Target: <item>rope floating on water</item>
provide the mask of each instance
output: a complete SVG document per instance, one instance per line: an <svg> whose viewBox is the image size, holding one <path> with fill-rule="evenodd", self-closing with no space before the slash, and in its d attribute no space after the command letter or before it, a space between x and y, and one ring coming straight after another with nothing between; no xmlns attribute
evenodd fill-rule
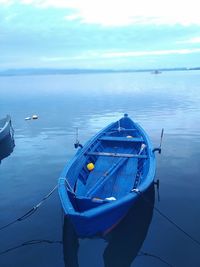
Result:
<svg viewBox="0 0 200 267"><path fill-rule="evenodd" d="M12 251L25 246L31 245L35 245L43 243L50 244L63 244L63 242L59 240L51 240L41 239L38 239L34 240L30 240L22 243L22 244L15 246L9 248L1 252L0 251L0 256L4 254L6 254ZM165 260L163 259L159 256L149 253L141 251L137 256L146 256L154 258L166 264L167 266L174 267L174 266L170 264Z"/></svg>
<svg viewBox="0 0 200 267"><path fill-rule="evenodd" d="M161 216L173 225L173 226L184 234L200 247L200 242L188 233L181 227L179 225L153 205L150 200L145 197L144 196L141 191L137 189L133 189L132 191L140 195L148 204L152 206L155 211ZM23 215L20 217L1 227L0 226L0 230L2 230L10 226L19 221L22 221L31 216L43 203L46 199L47 199L54 193L58 186L56 185L40 202ZM1 252L0 251L0 255L1 255L26 245L32 245L40 243L48 243L52 244L53 243L57 243L62 244L62 241L41 240L40 240L32 240L25 242L20 245L10 248ZM143 252L139 252L141 253L137 255L140 256L147 256L156 258L169 266L174 267L160 257L149 253Z"/></svg>
<svg viewBox="0 0 200 267"><path fill-rule="evenodd" d="M18 218L5 225L1 227L0 226L0 230L2 230L16 223L17 222L22 221L26 219L32 215L34 213L35 213L38 208L42 205L44 201L52 195L57 188L58 186L56 185L41 201L36 205L28 211L25 214Z"/></svg>
<svg viewBox="0 0 200 267"><path fill-rule="evenodd" d="M1 255L5 254L9 252L28 245L33 245L42 243L53 244L61 244L64 242L60 241L48 240L44 239L40 239L38 240L30 240L23 243L17 246L12 247L5 250L1 252L0 251L0 255Z"/></svg>
<svg viewBox="0 0 200 267"><path fill-rule="evenodd" d="M133 189L132 191L138 194L150 205L151 205L152 208L165 219L181 232L195 243L200 247L200 241L196 239L191 235L187 232L175 222L170 218L162 212L156 207L153 205L152 205L151 201L144 196L142 192L138 189Z"/></svg>
<svg viewBox="0 0 200 267"><path fill-rule="evenodd" d="M174 266L169 263L165 260L163 259L159 256L149 253L141 251L137 256L146 256L154 258L158 260L167 265L167 266L174 267Z"/></svg>

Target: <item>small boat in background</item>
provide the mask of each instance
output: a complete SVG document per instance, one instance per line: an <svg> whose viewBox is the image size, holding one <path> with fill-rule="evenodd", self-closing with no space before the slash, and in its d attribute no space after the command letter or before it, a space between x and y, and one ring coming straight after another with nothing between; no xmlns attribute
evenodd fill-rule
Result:
<svg viewBox="0 0 200 267"><path fill-rule="evenodd" d="M88 237L96 235L102 235L118 223L127 213L130 207L134 205L140 197L140 193L144 193L154 182L155 171L156 165L154 151L150 139L142 128L125 114L119 121L110 124L87 142L84 146L79 149L74 157L65 167L58 182L58 190L64 212L69 218L76 232L79 237Z"/></svg>
<svg viewBox="0 0 200 267"><path fill-rule="evenodd" d="M159 74L163 73L159 70L155 70L150 73L152 74Z"/></svg>
<svg viewBox="0 0 200 267"><path fill-rule="evenodd" d="M8 114L5 118L0 119L0 142L2 142L4 138L10 134L11 134L12 137L14 131L12 127L11 118Z"/></svg>

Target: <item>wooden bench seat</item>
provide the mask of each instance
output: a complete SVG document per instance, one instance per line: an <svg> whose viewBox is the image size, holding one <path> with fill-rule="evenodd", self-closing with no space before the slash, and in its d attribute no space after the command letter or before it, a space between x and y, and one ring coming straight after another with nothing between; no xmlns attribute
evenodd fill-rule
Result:
<svg viewBox="0 0 200 267"><path fill-rule="evenodd" d="M108 141L127 142L142 142L144 141L143 138L139 137L135 137L129 138L125 137L109 136L103 136L99 138L99 140Z"/></svg>
<svg viewBox="0 0 200 267"><path fill-rule="evenodd" d="M145 155L132 154L126 153L118 153L102 152L87 152L86 155L102 156L115 157L134 158L147 158L147 156Z"/></svg>

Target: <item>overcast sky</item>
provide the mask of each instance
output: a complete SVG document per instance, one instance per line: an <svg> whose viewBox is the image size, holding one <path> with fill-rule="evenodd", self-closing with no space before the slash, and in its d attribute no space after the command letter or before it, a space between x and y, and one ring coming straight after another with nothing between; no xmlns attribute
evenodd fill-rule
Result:
<svg viewBox="0 0 200 267"><path fill-rule="evenodd" d="M200 66L200 17L199 13L200 5L199 0L150 0L60 0L0 0L0 69L33 67L66 68L139 68L180 67L193 67Z"/></svg>

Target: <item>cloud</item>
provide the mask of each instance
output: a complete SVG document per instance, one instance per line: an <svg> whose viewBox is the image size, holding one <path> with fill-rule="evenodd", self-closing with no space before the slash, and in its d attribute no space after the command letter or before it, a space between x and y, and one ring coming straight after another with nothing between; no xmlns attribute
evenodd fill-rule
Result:
<svg viewBox="0 0 200 267"><path fill-rule="evenodd" d="M61 61L65 61L69 59L68 57L41 57L40 60L46 62L52 62Z"/></svg>
<svg viewBox="0 0 200 267"><path fill-rule="evenodd" d="M14 1L12 0L0 0L0 5L10 5L14 4Z"/></svg>
<svg viewBox="0 0 200 267"><path fill-rule="evenodd" d="M119 52L110 52L102 54L101 56L105 58L122 57L132 57L149 56L155 56L170 55L187 54L198 53L200 52L200 48L194 48L192 49L183 49L165 50L145 51L141 51Z"/></svg>
<svg viewBox="0 0 200 267"><path fill-rule="evenodd" d="M196 37L186 40L181 41L177 41L177 43L188 44L200 44L200 37Z"/></svg>
<svg viewBox="0 0 200 267"><path fill-rule="evenodd" d="M10 22L15 19L18 15L18 13L13 13L9 15L4 18L6 20L4 21Z"/></svg>
<svg viewBox="0 0 200 267"><path fill-rule="evenodd" d="M41 60L45 62L53 62L73 60L73 61L80 60L101 59L125 58L135 57L154 56L177 55L185 55L197 53L200 53L200 48L195 48L191 49L184 49L164 50L144 51L140 51L112 52L105 52L89 51L75 56L61 57L42 57Z"/></svg>
<svg viewBox="0 0 200 267"><path fill-rule="evenodd" d="M164 2L156 0L150 2L142 0L136 2L135 0L105 0L36 0L0 0L0 22L1 26L0 39L0 46L1 54L8 58L15 57L21 58L24 57L24 62L34 62L33 65L56 66L67 66L72 67L89 65L114 66L122 66L133 65L145 67L147 65L154 64L152 60L163 62L163 66L167 61L167 56L171 60L170 64L179 65L183 64L181 60L191 60L191 64L197 61L199 50L200 39L199 34L200 18L195 0L187 1L182 3L178 0ZM5 59L4 64L12 64ZM186 27L182 25L190 25L190 27ZM197 26L191 24L196 22ZM19 58L18 63L22 64ZM159 28L154 26L159 24ZM176 23L183 24L178 26Z"/></svg>
<svg viewBox="0 0 200 267"><path fill-rule="evenodd" d="M80 20L81 18L79 14L74 14L76 13L69 15L68 15L64 17L64 20L71 21L76 20Z"/></svg>
<svg viewBox="0 0 200 267"><path fill-rule="evenodd" d="M143 0L138 1L134 0L95 0L23 0L15 0L11 1L7 0L0 0L3 3L11 2L16 3L20 3L23 5L30 5L39 8L46 8L69 9L72 11L71 15L64 17L68 20L75 20L80 19L81 23L93 24L97 24L105 26L123 26L137 24L173 25L178 24L185 25L189 25L193 24L200 25L199 6L199 0L188 0L184 1L180 0L170 0L166 1L154 0L149 1Z"/></svg>

